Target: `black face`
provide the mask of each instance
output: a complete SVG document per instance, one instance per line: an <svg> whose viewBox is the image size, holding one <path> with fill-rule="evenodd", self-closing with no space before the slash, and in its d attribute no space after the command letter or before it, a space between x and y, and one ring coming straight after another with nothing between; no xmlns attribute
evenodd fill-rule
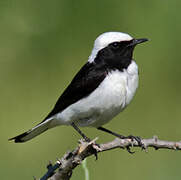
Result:
<svg viewBox="0 0 181 180"><path fill-rule="evenodd" d="M147 39L133 39L129 41L114 42L110 44L106 47L99 51L95 59L95 63L97 64L101 64L105 66L110 70L114 69L118 69L122 71L122 70L127 68L131 62L134 48L136 45L145 41L147 41Z"/></svg>

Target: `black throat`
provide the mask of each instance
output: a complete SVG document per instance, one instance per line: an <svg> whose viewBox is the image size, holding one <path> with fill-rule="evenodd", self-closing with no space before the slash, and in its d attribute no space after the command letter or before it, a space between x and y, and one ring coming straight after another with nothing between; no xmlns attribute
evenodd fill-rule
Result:
<svg viewBox="0 0 181 180"><path fill-rule="evenodd" d="M130 64L131 64L134 47L135 46L127 46L129 45L131 41L124 41L122 42L116 42L112 43L106 47L102 49L98 52L94 62L96 65L96 66L104 68L109 71L113 70L117 70L122 71L125 69L127 69Z"/></svg>

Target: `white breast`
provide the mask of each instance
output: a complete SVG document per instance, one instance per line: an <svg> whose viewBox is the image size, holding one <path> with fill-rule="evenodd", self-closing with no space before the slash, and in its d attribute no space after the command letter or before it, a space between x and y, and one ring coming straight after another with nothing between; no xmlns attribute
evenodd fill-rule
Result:
<svg viewBox="0 0 181 180"><path fill-rule="evenodd" d="M69 124L73 121L77 123L80 126L92 126L97 127L102 125L106 123L110 120L125 108L129 104L133 97L138 86L138 68L135 62L133 60L128 68L122 72L118 71L118 70L110 72L97 89L93 92L87 97L71 105L62 112L57 114L55 118L54 123L56 122L56 125L61 124Z"/></svg>

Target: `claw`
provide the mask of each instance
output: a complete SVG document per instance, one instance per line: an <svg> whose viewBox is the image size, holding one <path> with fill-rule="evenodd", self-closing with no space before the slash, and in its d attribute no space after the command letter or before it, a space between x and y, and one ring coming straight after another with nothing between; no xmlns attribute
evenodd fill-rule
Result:
<svg viewBox="0 0 181 180"><path fill-rule="evenodd" d="M96 160L98 160L98 155L96 149L94 153L95 159Z"/></svg>
<svg viewBox="0 0 181 180"><path fill-rule="evenodd" d="M137 136L130 135L126 137L123 138L126 139L128 138L131 139L132 143L134 140L138 143L138 147L139 146L143 149L145 149L145 147L143 143L141 142L141 138ZM126 147L126 148L129 153L131 154L135 153L135 151L131 151L131 150L129 146Z"/></svg>
<svg viewBox="0 0 181 180"><path fill-rule="evenodd" d="M95 144L95 140L92 144L93 152L94 150L94 155L96 159L94 160L98 160L98 151L100 151L100 145L96 143Z"/></svg>
<svg viewBox="0 0 181 180"><path fill-rule="evenodd" d="M91 139L85 136L84 138L85 142L86 142L90 143L91 141Z"/></svg>
<svg viewBox="0 0 181 180"><path fill-rule="evenodd" d="M91 149L96 159L97 161L98 159L98 152L101 151L100 145L94 142L99 138L95 138L94 140L90 140L89 138L84 138L82 142L82 140L79 141L80 145L78 153L80 153L84 151L88 146L92 148Z"/></svg>
<svg viewBox="0 0 181 180"><path fill-rule="evenodd" d="M134 154L135 152L136 151L131 151L130 147L128 146L126 148L127 150L130 154Z"/></svg>
<svg viewBox="0 0 181 180"><path fill-rule="evenodd" d="M142 149L144 149L144 145L141 141L141 138L138 136L129 135L129 136L125 138L130 138L133 142L134 140L137 141L138 145L142 147Z"/></svg>

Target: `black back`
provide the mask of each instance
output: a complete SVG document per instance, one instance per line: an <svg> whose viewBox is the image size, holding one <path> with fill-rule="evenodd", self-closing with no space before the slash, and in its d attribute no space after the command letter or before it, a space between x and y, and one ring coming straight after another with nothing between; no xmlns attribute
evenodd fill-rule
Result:
<svg viewBox="0 0 181 180"><path fill-rule="evenodd" d="M128 67L131 62L132 58L132 55L134 47L132 46L127 46L133 41L131 40L132 41L128 41L116 42L112 43L98 52L96 57L94 61L90 63L88 62L84 65L76 75L72 81L59 98L55 105L53 109L43 121L62 111L70 105L91 94L100 84L104 79L108 73L110 71L117 70L122 71Z"/></svg>
<svg viewBox="0 0 181 180"><path fill-rule="evenodd" d="M48 115L45 119L45 120L58 113L59 112L60 112L66 108L70 105L76 102L81 99L86 97L99 86L99 84L103 81L107 74L106 70L103 70L102 67L98 66L96 66L94 65L96 64L87 62L80 70L76 75L72 81L59 98L55 105L53 109Z"/></svg>

